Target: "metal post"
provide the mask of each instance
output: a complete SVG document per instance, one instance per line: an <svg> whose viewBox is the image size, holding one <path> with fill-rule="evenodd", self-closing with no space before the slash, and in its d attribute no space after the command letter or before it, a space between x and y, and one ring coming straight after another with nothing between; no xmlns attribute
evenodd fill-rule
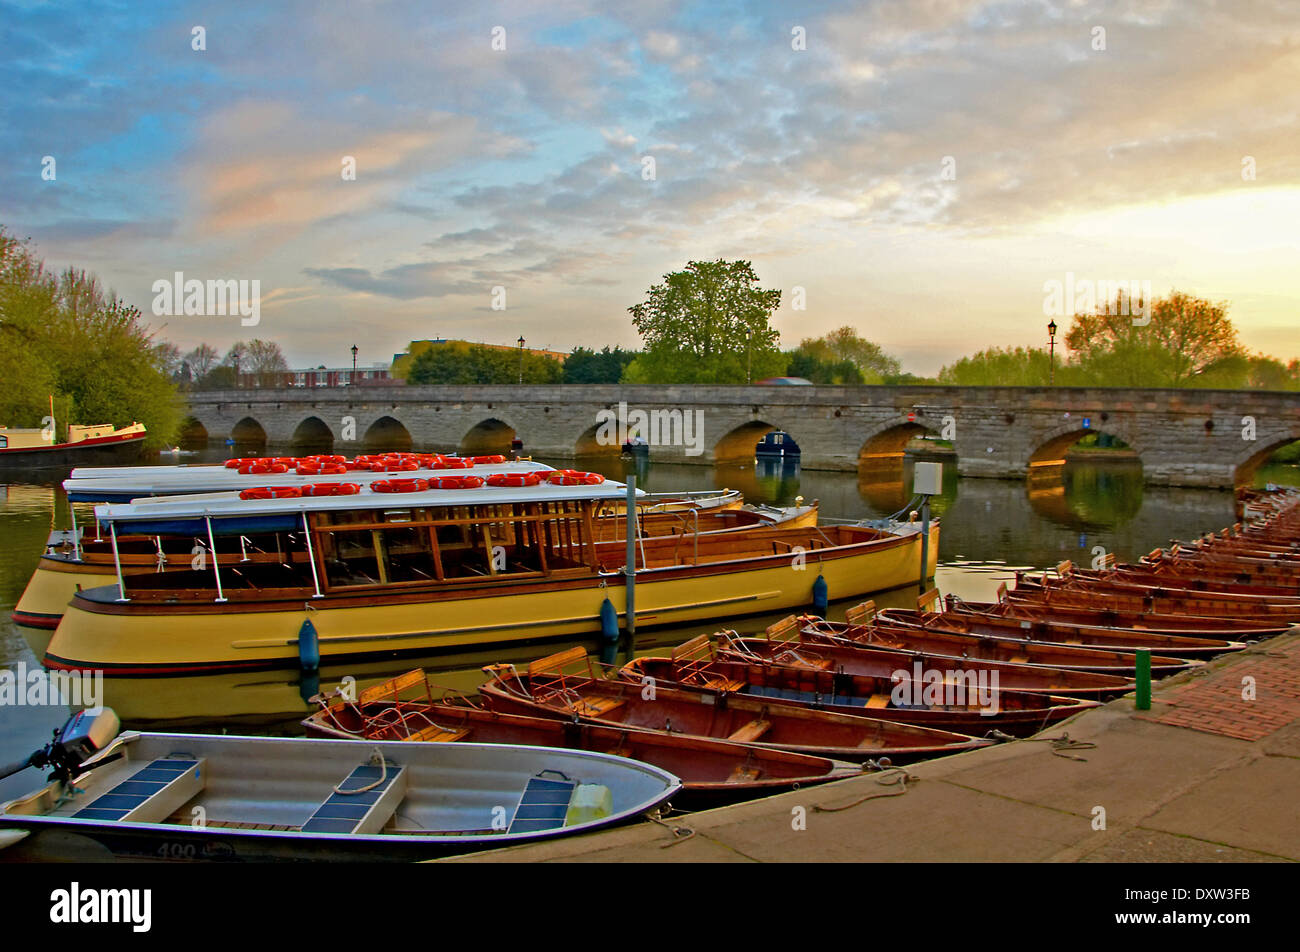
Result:
<svg viewBox="0 0 1300 952"><path fill-rule="evenodd" d="M637 522L636 505L635 474L630 474L627 479L626 514L626 557L625 576L626 598L626 628L628 643L628 657L631 658L635 649L635 574Z"/></svg>
<svg viewBox="0 0 1300 952"><path fill-rule="evenodd" d="M929 495L922 495L921 514L922 519L921 530L921 563L919 585L919 594L924 595L927 591L928 567L929 530L930 524Z"/></svg>
<svg viewBox="0 0 1300 952"><path fill-rule="evenodd" d="M110 522L110 533L119 589L119 597L116 601L123 602L128 601L124 589L124 582L121 567L116 534L115 522Z"/></svg>
<svg viewBox="0 0 1300 952"><path fill-rule="evenodd" d="M321 598L323 596L320 590L319 579L314 558L314 551L312 546L310 529L308 523L307 514L304 510L302 516L307 549L312 575L315 592L312 598Z"/></svg>
<svg viewBox="0 0 1300 952"><path fill-rule="evenodd" d="M1136 710L1151 710L1151 653L1149 649L1139 649L1136 653Z"/></svg>
<svg viewBox="0 0 1300 952"><path fill-rule="evenodd" d="M70 520L74 546L74 561L81 561L81 552L79 542L79 534L77 524L75 508L69 500Z"/></svg>
<svg viewBox="0 0 1300 952"><path fill-rule="evenodd" d="M221 603L228 601L224 596L219 571L219 562L216 551L213 531L210 516L204 516L208 534L209 547L210 554L212 558L214 569L214 576L218 592L218 596L214 601Z"/></svg>

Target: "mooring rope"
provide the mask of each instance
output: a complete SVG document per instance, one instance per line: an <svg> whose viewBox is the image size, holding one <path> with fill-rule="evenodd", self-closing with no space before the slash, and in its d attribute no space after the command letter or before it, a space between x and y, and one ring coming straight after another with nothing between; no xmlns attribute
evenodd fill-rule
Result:
<svg viewBox="0 0 1300 952"><path fill-rule="evenodd" d="M823 813L842 812L869 800L904 795L908 789L908 784L920 780L916 776L909 773L902 767L881 767L876 763L876 769L882 769L881 776L876 778L875 783L885 786L892 786L898 788L892 791L871 793L845 805L833 807L816 805L811 808L816 812ZM869 761L863 769L870 769L875 762Z"/></svg>
<svg viewBox="0 0 1300 952"><path fill-rule="evenodd" d="M687 827L678 827L665 822L662 818L670 813L672 809L671 804L667 804L653 811L649 811L644 815L646 819L669 830L673 838L670 842L661 844L660 849L674 846L695 836L697 831Z"/></svg>
<svg viewBox="0 0 1300 952"><path fill-rule="evenodd" d="M1094 742L1082 741L1071 739L1067 732L1057 737L1046 738L1042 737L1020 738L1009 735L997 730L991 730L985 735L997 740L1008 741L1037 742L1046 742L1052 744L1051 753L1064 758L1082 762L1088 762L1086 758L1073 755L1065 752L1071 750L1078 750L1097 749L1098 745Z"/></svg>

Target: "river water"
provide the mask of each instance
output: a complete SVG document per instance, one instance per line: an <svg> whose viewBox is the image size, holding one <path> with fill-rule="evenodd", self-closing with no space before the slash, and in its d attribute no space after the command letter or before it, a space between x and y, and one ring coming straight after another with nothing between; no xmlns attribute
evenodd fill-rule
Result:
<svg viewBox="0 0 1300 952"><path fill-rule="evenodd" d="M1017 568L1048 568L1067 558L1086 565L1105 552L1129 561L1173 540L1219 529L1235 521L1231 492L1144 486L1139 463L1122 460L1083 460L1031 480L961 479L946 465L943 494L932 500L932 510L942 521L937 585L968 600L989 600ZM313 710L305 700L320 686L331 689L347 673L364 685L424 665L435 683L471 694L482 680L481 666L495 661L525 662L561 646L493 651L437 660L403 659L322 671L319 683L303 683L298 672L282 671L201 677L105 680L103 701L116 709L127 727L258 734L300 734L299 720ZM820 501L823 520L875 518L901 511L910 501L911 462L868 474L802 471L778 464L741 467L635 464L609 457L602 460L545 460L551 464L595 469L617 479L636 472L639 487L653 492L721 488L741 489L750 501L792 505L796 498ZM50 529L68 525L68 503L56 479L44 482L0 485L0 669L33 672L40 666L27 633L13 624L9 616L38 560ZM19 758L45 743L70 712L66 706L17 704L0 707L0 764ZM727 624L640 633L638 651L653 650ZM1300 484L1295 466L1273 466L1259 472L1257 480ZM875 595L881 605L914 606L916 587ZM0 783L0 801L31 787L31 770ZM730 623L743 632L759 630L778 617L755 616ZM833 592L830 616L838 619L856 599L835 603ZM182 462L227 458L214 448ZM78 504L79 522L92 508Z"/></svg>

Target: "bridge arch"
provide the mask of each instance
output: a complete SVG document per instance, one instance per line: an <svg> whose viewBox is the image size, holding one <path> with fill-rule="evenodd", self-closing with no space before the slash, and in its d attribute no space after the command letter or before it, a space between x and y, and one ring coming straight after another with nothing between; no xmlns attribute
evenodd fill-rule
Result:
<svg viewBox="0 0 1300 952"><path fill-rule="evenodd" d="M208 443L210 436L207 428L197 417L189 416L182 421L178 433L178 440L181 445L187 447L202 447Z"/></svg>
<svg viewBox="0 0 1300 952"><path fill-rule="evenodd" d="M291 442L297 448L308 449L327 452L332 450L334 442L334 434L328 425L318 416L310 416L299 422L292 435Z"/></svg>
<svg viewBox="0 0 1300 952"><path fill-rule="evenodd" d="M939 432L920 423L912 422L904 422L889 425L868 437L859 450L858 459L860 469L865 464L870 465L878 461L885 461L903 458L908 446L913 440L924 437L939 437Z"/></svg>
<svg viewBox="0 0 1300 952"><path fill-rule="evenodd" d="M236 445L265 447L267 443L267 434L262 424L251 416L246 416L238 421L231 430L230 437Z"/></svg>
<svg viewBox="0 0 1300 952"><path fill-rule="evenodd" d="M457 450L462 455L508 455L511 451L513 442L517 435L515 428L498 418L490 418L481 421L465 433Z"/></svg>
<svg viewBox="0 0 1300 952"><path fill-rule="evenodd" d="M1239 463L1234 467L1234 486L1249 486L1253 483L1256 471L1278 450L1300 439L1300 433L1293 433L1261 444L1259 448L1250 453Z"/></svg>
<svg viewBox="0 0 1300 952"><path fill-rule="evenodd" d="M716 441L713 448L713 460L718 463L751 464L755 462L757 445L767 433L780 428L772 424L759 420L754 420L736 426Z"/></svg>
<svg viewBox="0 0 1300 952"><path fill-rule="evenodd" d="M1101 426L1083 426L1081 421L1069 421L1030 439L1031 452L1026 463L1027 471L1032 474L1036 470L1048 467L1059 467L1065 464L1067 451L1084 437L1095 434L1120 438L1128 447L1140 465L1142 457L1142 449L1138 440L1127 428L1108 423Z"/></svg>
<svg viewBox="0 0 1300 952"><path fill-rule="evenodd" d="M373 422L367 429L363 437L363 445L367 451L410 451L413 447L413 439L411 433L402 423L391 416L383 416Z"/></svg>
<svg viewBox="0 0 1300 952"><path fill-rule="evenodd" d="M621 454L622 448L617 438L602 443L600 437L602 428L608 429L608 424L594 424L581 433L574 444L573 453L575 457L616 456Z"/></svg>

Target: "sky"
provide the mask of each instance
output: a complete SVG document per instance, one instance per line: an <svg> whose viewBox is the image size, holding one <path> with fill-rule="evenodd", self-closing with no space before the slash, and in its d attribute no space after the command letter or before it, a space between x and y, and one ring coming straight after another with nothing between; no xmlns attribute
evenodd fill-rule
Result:
<svg viewBox="0 0 1300 952"><path fill-rule="evenodd" d="M442 337L560 349L640 344L628 312L663 275L695 260L744 258L784 300L773 321L787 349L848 323L920 375L988 346L1045 346L1048 282L1138 281L1225 302L1245 346L1286 359L1300 356L1300 7L1292 0L988 1L763 3L569 0L484 2L88 3L0 2L0 224L54 266L90 269L183 350L256 337L278 341L292 366L340 365L386 363L412 339ZM228 314L158 314L155 282L184 279L260 282L258 324Z"/></svg>

